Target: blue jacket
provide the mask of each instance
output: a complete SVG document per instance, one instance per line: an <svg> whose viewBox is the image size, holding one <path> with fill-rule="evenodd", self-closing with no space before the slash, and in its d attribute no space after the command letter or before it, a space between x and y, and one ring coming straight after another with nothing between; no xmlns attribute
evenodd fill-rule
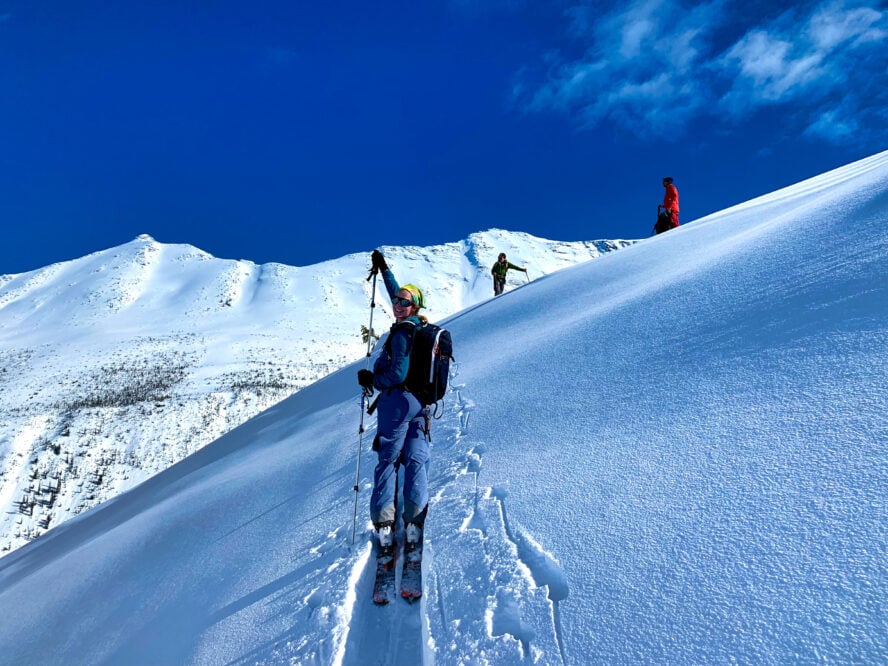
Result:
<svg viewBox="0 0 888 666"><path fill-rule="evenodd" d="M422 322L419 317L414 315L399 323L397 321L391 328L385 350L376 360L373 370L375 387L380 390L403 386L408 374L411 347L416 328L421 326ZM400 289L400 287L391 270L386 270L381 273L390 298L394 298Z"/></svg>

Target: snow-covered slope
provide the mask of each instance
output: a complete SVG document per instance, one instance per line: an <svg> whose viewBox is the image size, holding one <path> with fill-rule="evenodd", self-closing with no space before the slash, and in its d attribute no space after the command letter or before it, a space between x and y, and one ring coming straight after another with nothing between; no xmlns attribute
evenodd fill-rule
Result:
<svg viewBox="0 0 888 666"><path fill-rule="evenodd" d="M144 235L122 246L25 274L0 276L0 523L0 554L6 553L69 518L133 486L188 455L288 395L365 354L361 333L369 314L368 254L354 255L303 268L217 259L190 245L163 245ZM430 294L432 317L442 317L489 298L491 290L488 268L500 250L529 265L534 278L627 245L630 241L560 242L539 239L522 233L493 230L471 235L467 240L436 247L385 248L393 266L409 272ZM392 323L388 303L381 303L373 328L382 332Z"/></svg>
<svg viewBox="0 0 888 666"><path fill-rule="evenodd" d="M458 361L444 417L432 429L432 502L428 518L423 603L373 607L367 503L373 454L363 457L359 540L350 544L359 401L354 364L306 388L159 475L0 560L0 652L9 663L574 664L599 663L883 663L888 655L884 602L888 591L886 549L888 301L888 153L883 153L587 263L553 274L449 318Z"/></svg>

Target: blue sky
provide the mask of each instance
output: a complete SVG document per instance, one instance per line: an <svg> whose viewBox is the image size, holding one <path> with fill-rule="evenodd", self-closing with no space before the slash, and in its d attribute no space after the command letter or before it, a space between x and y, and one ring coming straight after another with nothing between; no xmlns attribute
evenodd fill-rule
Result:
<svg viewBox="0 0 888 666"><path fill-rule="evenodd" d="M665 174L676 178L685 222L888 148L888 7L876 0L779 3L755 0L596 2L521 0L193 2L0 2L0 213L5 237L0 246L0 274L21 272L129 241L144 232L163 242L189 242L220 257L304 265L386 244L433 244L457 240L476 230L499 227L559 240L644 237L651 232Z"/></svg>

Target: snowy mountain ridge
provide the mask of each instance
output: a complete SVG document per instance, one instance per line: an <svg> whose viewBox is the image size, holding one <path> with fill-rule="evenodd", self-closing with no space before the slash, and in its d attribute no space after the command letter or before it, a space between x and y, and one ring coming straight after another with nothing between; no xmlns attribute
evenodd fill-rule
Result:
<svg viewBox="0 0 888 666"><path fill-rule="evenodd" d="M163 244L144 234L127 244L23 274L0 276L0 506L0 554L8 553L63 521L119 494L187 456L286 396L365 354L360 332L369 315L368 254L351 255L305 268L219 259L193 246ZM441 318L489 298L491 291L488 269L499 251L507 251L514 262L526 262L534 278L633 243L628 241L557 242L499 229L473 234L466 240L435 247L383 248L394 267L428 290L430 318ZM393 320L380 284L374 329L382 333Z"/></svg>

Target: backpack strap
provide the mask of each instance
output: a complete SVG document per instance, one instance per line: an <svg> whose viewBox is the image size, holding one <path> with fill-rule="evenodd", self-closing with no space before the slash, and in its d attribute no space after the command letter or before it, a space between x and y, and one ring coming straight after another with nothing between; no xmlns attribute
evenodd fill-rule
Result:
<svg viewBox="0 0 888 666"><path fill-rule="evenodd" d="M436 355L439 348L440 339L442 334L444 330L443 328L439 328L435 336L431 351L432 356L432 360L430 364L430 368L428 381L431 383L435 380L435 366L434 359Z"/></svg>
<svg viewBox="0 0 888 666"><path fill-rule="evenodd" d="M391 326L389 335L386 339L385 345L383 346L390 359L392 354L391 349L391 338L397 329L409 330L407 353L408 357L412 352L412 348L417 332L422 325L421 322L419 324L411 319L407 319L401 322L396 322Z"/></svg>
<svg viewBox="0 0 888 666"><path fill-rule="evenodd" d="M418 331L423 325L422 321L417 322L409 318L401 322L396 322L391 326L389 334L384 345L384 349L389 358L392 359L391 342L391 338L398 329L408 331L408 341L406 351L406 355L408 360L407 373L409 377L409 372L410 362L413 350L413 345ZM389 387L389 389L406 387L406 375L405 381L400 384Z"/></svg>

